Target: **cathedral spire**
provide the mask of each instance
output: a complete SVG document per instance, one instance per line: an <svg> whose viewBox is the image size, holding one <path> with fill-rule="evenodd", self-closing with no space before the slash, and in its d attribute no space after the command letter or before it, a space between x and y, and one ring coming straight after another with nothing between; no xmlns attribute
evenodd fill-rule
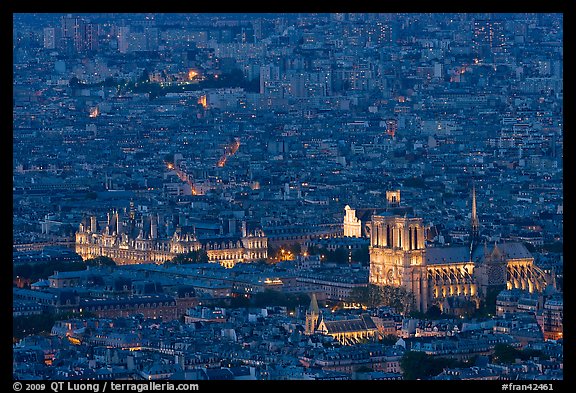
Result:
<svg viewBox="0 0 576 393"><path fill-rule="evenodd" d="M310 304L308 310L308 311L310 314L319 315L320 313L318 304L316 296L316 294L312 292Z"/></svg>
<svg viewBox="0 0 576 393"><path fill-rule="evenodd" d="M321 316L315 292L311 294L311 299L309 307L306 313L305 328L305 334L310 335L315 333L318 326L319 320Z"/></svg>
<svg viewBox="0 0 576 393"><path fill-rule="evenodd" d="M472 207L471 216L471 222L470 245L470 260L472 260L472 256L474 249L479 243L479 223L476 209L477 207L476 202L476 198L475 185L473 182L472 193L472 198L471 209Z"/></svg>
<svg viewBox="0 0 576 393"><path fill-rule="evenodd" d="M479 232L479 223L476 208L477 210L476 199L475 185L473 183L472 194L472 202L471 223L471 236L473 241L477 240Z"/></svg>

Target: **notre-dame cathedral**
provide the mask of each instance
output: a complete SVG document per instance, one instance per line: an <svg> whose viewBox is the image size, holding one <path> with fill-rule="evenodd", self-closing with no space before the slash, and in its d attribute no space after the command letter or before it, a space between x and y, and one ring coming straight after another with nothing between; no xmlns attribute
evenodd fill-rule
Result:
<svg viewBox="0 0 576 393"><path fill-rule="evenodd" d="M511 242L488 244L479 239L479 223L476 211L476 195L473 187L470 238L469 244L443 247L431 247L426 245L424 219L417 217L408 217L407 210L400 205L400 190L387 191L387 209L353 209L346 205L345 209L344 226L345 236L362 237L370 237L370 264L369 283L379 285L390 285L404 288L414 295L415 309L425 312L431 305L437 305L441 310L457 313L479 307L481 302L491 292L498 292L503 289L520 288L533 292L542 290L548 285L554 284L551 277L535 265L533 257L523 243Z"/></svg>

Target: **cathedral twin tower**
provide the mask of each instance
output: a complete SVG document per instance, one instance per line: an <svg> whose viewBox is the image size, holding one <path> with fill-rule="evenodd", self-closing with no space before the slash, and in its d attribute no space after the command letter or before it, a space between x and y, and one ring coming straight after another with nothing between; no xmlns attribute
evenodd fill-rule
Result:
<svg viewBox="0 0 576 393"><path fill-rule="evenodd" d="M424 242L424 228L422 218L410 218L391 215L377 215L372 217L370 225L370 283L380 285L401 286L414 294L417 308L425 310L427 305L427 287Z"/></svg>
<svg viewBox="0 0 576 393"><path fill-rule="evenodd" d="M511 242L489 245L479 243L479 223L476 211L476 192L472 189L470 244L445 247L427 247L425 241L425 228L422 218L410 218L407 213L411 209L400 206L400 190L387 191L387 207L383 209L355 209L345 206L344 229L345 236L370 237L370 262L369 283L381 286L386 285L403 288L414 295L414 309L425 312L431 305L437 305L442 311L457 313L469 311L479 307L481 300L485 299L489 292L515 288L525 289L531 292L543 290L551 281L550 277L534 264L534 258L522 243Z"/></svg>

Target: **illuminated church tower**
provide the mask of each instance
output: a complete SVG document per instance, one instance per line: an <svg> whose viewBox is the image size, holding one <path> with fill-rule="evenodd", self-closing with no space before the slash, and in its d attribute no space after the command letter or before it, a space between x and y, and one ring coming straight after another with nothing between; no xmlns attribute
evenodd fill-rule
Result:
<svg viewBox="0 0 576 393"><path fill-rule="evenodd" d="M370 251L370 271L369 280L371 284L401 287L414 294L416 309L426 312L428 301L427 296L428 292L426 274L426 261L424 256L425 248L423 218L409 218L405 216L391 215L377 215L372 217L371 226Z"/></svg>
<svg viewBox="0 0 576 393"><path fill-rule="evenodd" d="M479 222L477 217L476 206L476 198L475 187L473 184L472 195L472 203L471 222L472 236L473 240L478 238L479 230Z"/></svg>
<svg viewBox="0 0 576 393"><path fill-rule="evenodd" d="M318 304L315 293L312 293L309 307L306 313L305 328L305 334L308 335L314 334L316 330L320 316L320 312Z"/></svg>
<svg viewBox="0 0 576 393"><path fill-rule="evenodd" d="M461 315L471 312L474 308L478 308L482 300L495 298L495 294L504 289L520 288L530 292L541 291L554 281L547 273L534 264L534 258L521 242L509 242L482 247L480 240L480 226L477 214L476 191L473 185L471 196L470 244L426 248L423 222L422 218L409 218L395 210L388 209L384 212L373 215L370 224L370 263L369 282L374 285L400 287L414 295L414 309L424 312L432 305L436 305L443 311Z"/></svg>

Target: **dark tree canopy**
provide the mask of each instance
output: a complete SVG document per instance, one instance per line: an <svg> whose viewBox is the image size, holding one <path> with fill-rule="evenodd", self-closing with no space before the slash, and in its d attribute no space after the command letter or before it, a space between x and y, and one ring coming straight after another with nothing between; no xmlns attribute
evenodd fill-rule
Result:
<svg viewBox="0 0 576 393"><path fill-rule="evenodd" d="M439 374L446 368L461 367L468 365L455 359L432 356L420 351L406 351L400 361L400 366L404 379L409 380L424 380Z"/></svg>
<svg viewBox="0 0 576 393"><path fill-rule="evenodd" d="M85 262L87 266L96 266L100 267L107 266L116 266L116 262L111 258L106 256L99 256L95 258L87 259Z"/></svg>
<svg viewBox="0 0 576 393"><path fill-rule="evenodd" d="M175 264L177 265L182 264L205 263L209 262L208 256L206 251L202 249L194 250L189 252L176 255L171 261L167 262L169 264Z"/></svg>
<svg viewBox="0 0 576 393"><path fill-rule="evenodd" d="M262 292L253 295L252 304L257 307L278 306L284 306L290 309L294 309L298 306L306 305L310 303L310 299L308 295L301 293L290 294L271 289L266 289Z"/></svg>
<svg viewBox="0 0 576 393"><path fill-rule="evenodd" d="M388 306L393 308L397 313L405 314L413 310L414 300L413 294L401 287L396 287L387 285L381 286L370 284L368 286L355 288L352 290L351 295L348 301L362 304L369 308L372 308L380 306Z"/></svg>

